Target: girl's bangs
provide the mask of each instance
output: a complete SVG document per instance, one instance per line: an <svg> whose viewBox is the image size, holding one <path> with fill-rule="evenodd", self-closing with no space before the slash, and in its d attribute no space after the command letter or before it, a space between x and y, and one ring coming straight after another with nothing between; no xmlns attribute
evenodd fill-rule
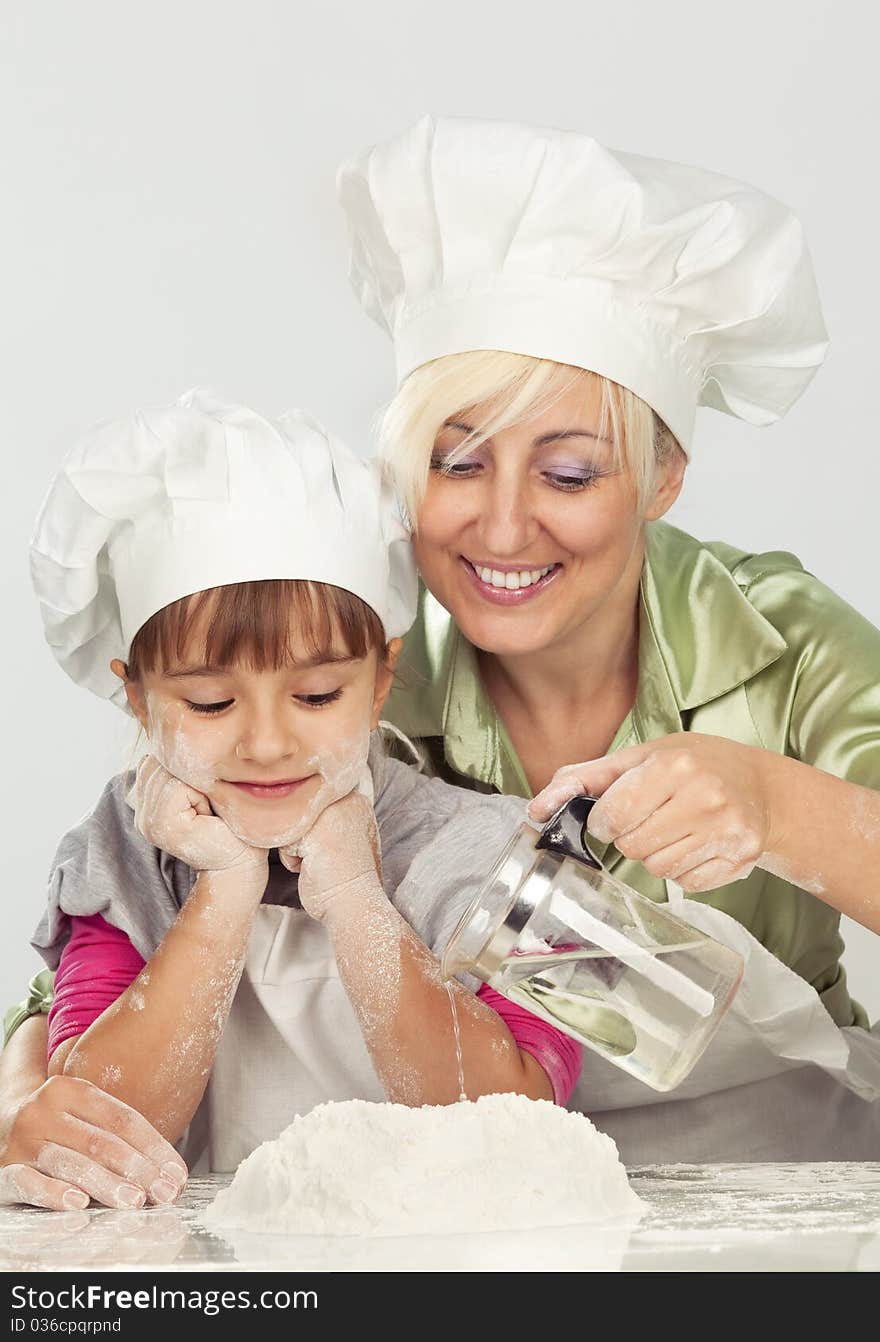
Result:
<svg viewBox="0 0 880 1342"><path fill-rule="evenodd" d="M144 673L184 665L194 657L207 666L228 667L238 664L257 671L293 666L305 656L310 660L331 661L343 656L362 658L373 648L382 653L387 645L378 615L357 596L341 588L308 580L280 579L233 584L200 592L173 603L153 616L136 634L129 654L128 677L138 680Z"/></svg>

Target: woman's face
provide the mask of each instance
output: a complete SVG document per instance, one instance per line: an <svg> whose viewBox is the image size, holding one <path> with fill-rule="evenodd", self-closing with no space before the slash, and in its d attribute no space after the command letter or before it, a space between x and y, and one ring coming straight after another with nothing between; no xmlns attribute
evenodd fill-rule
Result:
<svg viewBox="0 0 880 1342"><path fill-rule="evenodd" d="M491 404L478 405L446 421L437 435L426 496L419 512L414 551L425 583L474 646L502 657L528 654L563 647L612 604L632 601L642 567L644 519L661 516L679 493L682 468L665 472L645 512L640 511L632 473L616 469L612 442L598 436L601 404L598 381L583 378L538 418L501 430L443 473L443 461L493 413Z"/></svg>
<svg viewBox="0 0 880 1342"><path fill-rule="evenodd" d="M357 787L366 765L369 739L390 686L397 643L386 666L373 650L362 659L351 658L341 645L322 661L313 661L292 632L291 645L296 659L282 669L257 671L246 666L210 667L204 664L203 641L194 630L190 651L180 664L145 673L140 683L127 682L129 700L149 738L151 751L171 773L209 798L213 809L242 840L261 848L294 846L326 807Z"/></svg>

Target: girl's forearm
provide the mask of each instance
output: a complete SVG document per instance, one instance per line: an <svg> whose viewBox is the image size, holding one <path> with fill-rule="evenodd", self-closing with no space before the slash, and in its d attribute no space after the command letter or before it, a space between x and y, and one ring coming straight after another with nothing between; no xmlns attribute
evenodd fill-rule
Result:
<svg viewBox="0 0 880 1342"><path fill-rule="evenodd" d="M453 1103L461 1091L449 990L441 979L439 962L390 903L377 879L353 888L347 888L343 898L329 907L325 920L331 935L340 975L357 1014L373 1063L390 1101L412 1105ZM460 1030L464 1091L471 1100L487 1093L515 1091L533 1098L553 1099L551 1084L541 1066L528 1054L520 1051L500 1016L454 980L449 985L455 1001Z"/></svg>
<svg viewBox="0 0 880 1342"><path fill-rule="evenodd" d="M50 1059L50 1071L83 1077L101 1086L143 1114L170 1142L178 1140L191 1119L204 1093L217 1047L241 975L253 919L263 891L232 871L203 873L159 948L134 982L81 1036L61 1044Z"/></svg>
<svg viewBox="0 0 880 1342"><path fill-rule="evenodd" d="M768 754L766 763L772 820L767 850L758 861L760 866L809 892L875 932L880 932L880 791L847 782L807 764L786 757Z"/></svg>

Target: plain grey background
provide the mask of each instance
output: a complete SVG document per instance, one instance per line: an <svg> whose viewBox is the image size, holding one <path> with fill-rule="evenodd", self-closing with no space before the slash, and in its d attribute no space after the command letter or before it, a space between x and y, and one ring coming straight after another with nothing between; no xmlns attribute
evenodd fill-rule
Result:
<svg viewBox="0 0 880 1342"><path fill-rule="evenodd" d="M879 624L877 384L878 93L876 9L851 0L743 0L724 6L703 1L469 0L284 3L280 0L152 0L148 6L111 0L5 0L0 15L0 421L2 425L3 793L4 936L0 948L1 1004L20 996L38 960L26 943L43 906L45 876L58 836L89 809L106 779L129 760L135 731L120 712L69 683L45 648L27 576L26 551L32 521L61 454L91 424L203 383L269 412L303 405L366 452L374 413L392 391L390 348L359 310L347 285L345 232L333 191L336 164L343 156L408 125L425 111L526 120L582 130L617 148L698 164L760 185L796 209L806 222L832 336L832 352L811 388L782 424L763 431L703 411L685 493L670 519L704 539L721 538L746 549L788 549L873 621ZM850 985L875 1019L880 1013L879 942L863 929L846 924Z"/></svg>

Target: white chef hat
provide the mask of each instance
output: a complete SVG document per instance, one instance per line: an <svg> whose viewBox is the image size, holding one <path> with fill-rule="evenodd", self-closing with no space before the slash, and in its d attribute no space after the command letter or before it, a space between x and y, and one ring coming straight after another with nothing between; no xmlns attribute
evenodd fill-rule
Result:
<svg viewBox="0 0 880 1342"><path fill-rule="evenodd" d="M704 170L609 150L582 134L510 123L425 116L403 134L341 165L337 189L352 232L351 280L365 311L392 334L400 382L415 368L441 356L473 350L504 350L582 367L620 383L650 404L689 451L697 404L708 405L759 425L775 421L793 404L823 360L828 341L809 255L799 220L785 207L755 188Z"/></svg>
<svg viewBox="0 0 880 1342"><path fill-rule="evenodd" d="M37 521L31 548L31 572L48 642L61 666L75 681L125 707L124 691L108 666L112 658L126 660L133 637L153 614L186 595L218 586L267 579L307 579L341 587L357 595L378 614L388 639L403 634L414 620L417 583L409 539L389 490L381 486L375 464L356 456L304 413L295 410L273 422L245 407L220 401L211 393L197 388L170 404L98 426L69 453L53 483Z"/></svg>

